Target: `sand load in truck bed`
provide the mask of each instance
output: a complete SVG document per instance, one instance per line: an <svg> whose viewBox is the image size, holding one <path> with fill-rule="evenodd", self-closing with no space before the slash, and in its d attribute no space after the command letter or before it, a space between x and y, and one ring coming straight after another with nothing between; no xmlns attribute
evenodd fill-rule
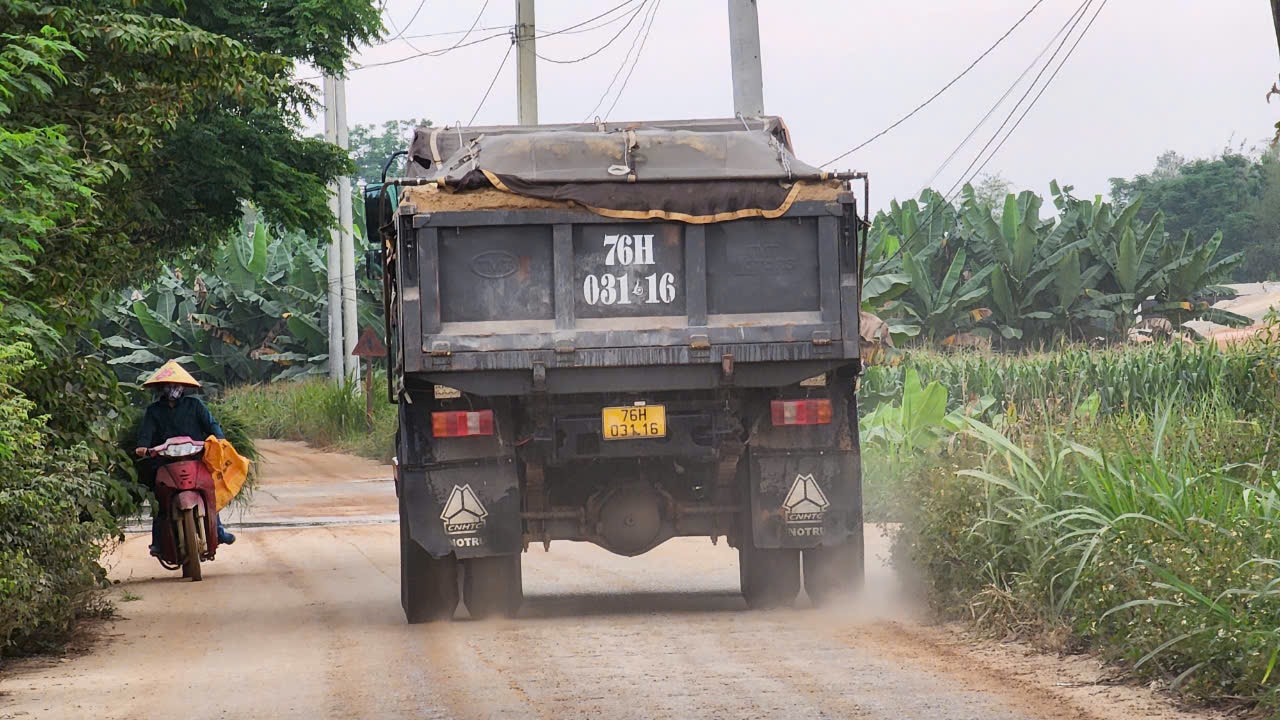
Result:
<svg viewBox="0 0 1280 720"><path fill-rule="evenodd" d="M664 219L700 224L754 217L775 218L785 214L796 201L835 201L843 186L824 172L794 157L784 125L774 117L741 122L694 121L685 126L557 126L530 128L419 129L410 148L409 176L421 178L429 184L405 190L403 201L415 205L418 212L582 208L607 217L630 219Z"/></svg>

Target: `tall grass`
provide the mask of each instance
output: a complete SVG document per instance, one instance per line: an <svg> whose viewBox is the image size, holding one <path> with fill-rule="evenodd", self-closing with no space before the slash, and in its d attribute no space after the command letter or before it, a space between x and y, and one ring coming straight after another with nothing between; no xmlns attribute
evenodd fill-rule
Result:
<svg viewBox="0 0 1280 720"><path fill-rule="evenodd" d="M228 411L243 421L254 437L302 441L319 448L343 451L386 462L393 456L396 409L380 396L375 395L373 425L371 430L366 419L366 400L356 383L335 384L322 378L303 381L243 386L228 390L215 404L214 412ZM375 378L374 393L380 387Z"/></svg>
<svg viewBox="0 0 1280 720"><path fill-rule="evenodd" d="M1002 429L975 420L939 454L923 459L900 478L895 508L904 524L894 543L897 559L910 559L934 608L947 615L964 617L998 633L1032 636L1062 649L1091 648L1198 701L1241 701L1269 711L1280 710L1280 473L1271 444L1277 424L1272 358L1259 349L1233 353L1146 348L1088 358L1077 354L1025 358L927 357L938 379L1001 392L1010 404L1053 409L1033 423L1010 423L1004 414L992 418ZM1107 398L1104 414L1082 421L1053 402L1080 393L1065 382L1045 380L1045 370L1063 368L1094 379L1083 389Z"/></svg>

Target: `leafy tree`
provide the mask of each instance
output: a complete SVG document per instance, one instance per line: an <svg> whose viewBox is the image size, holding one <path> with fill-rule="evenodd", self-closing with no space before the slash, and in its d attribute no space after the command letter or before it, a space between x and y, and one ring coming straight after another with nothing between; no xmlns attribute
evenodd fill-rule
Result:
<svg viewBox="0 0 1280 720"><path fill-rule="evenodd" d="M310 86L293 81L295 62L340 72L354 43L372 39L380 29L378 10L370 0L267 0L254 6L228 0L211 0L192 6L170 0L0 0L0 27L5 31L5 72L15 89L6 93L4 122L7 132L66 139L57 158L93 196L63 209L29 248L39 256L16 277L5 279L9 305L30 308L54 330L36 346L43 362L16 381L49 417L49 428L69 438L87 435L102 414L119 401L110 372L91 357L97 337L82 332L95 318L95 300L105 292L154 273L160 262L192 252L209 256L239 221L243 201L253 201L272 224L318 233L329 226L326 183L350 167L340 150L300 134L302 113L315 109ZM53 183L37 177L28 186L35 196L66 198Z"/></svg>
<svg viewBox="0 0 1280 720"><path fill-rule="evenodd" d="M65 79L59 64L63 58L77 51L54 30L28 35L0 34L0 113L0 184L5 199L0 205L0 340L15 335L48 343L55 339L40 320L40 304L17 294L16 288L33 281L36 256L50 237L75 232L73 218L93 206L91 185L97 178L93 173L83 172L60 125L21 126L10 119L15 106L47 100Z"/></svg>
<svg viewBox="0 0 1280 720"><path fill-rule="evenodd" d="M224 0L208 0L192 5L175 0L0 0L0 325L0 653L16 640L26 643L59 637L92 605L92 586L102 575L96 563L113 524L102 515L121 491L107 476L131 473L132 462L115 447L113 421L126 404L113 372L94 353L100 339L90 328L103 293L153 274L161 261L193 253L207 256L236 227L244 201L256 202L271 224L317 232L329 226L326 183L350 168L343 152L300 134L302 115L313 109L313 87L295 82L294 66L301 62L340 73L354 44L372 39L381 28L373 0L263 0L255 4Z"/></svg>
<svg viewBox="0 0 1280 720"><path fill-rule="evenodd" d="M79 164L96 173L95 190L112 202L100 203L71 225L86 232L56 232L49 238L48 253L19 292L65 318L58 323L86 318L87 299L153 269L158 261L190 249L213 247L235 227L243 200L252 200L273 223L318 232L328 225L326 182L348 167L339 150L299 134L302 114L315 108L307 86L293 82L294 63L299 61L339 72L355 42L371 40L380 29L377 10L370 0L271 0L255 5L223 0L187 5L166 0L56 0L52 3L0 0L0 24L12 38L54 38L68 45L58 67L65 82L45 85L36 96L13 106L5 125L20 128L62 128Z"/></svg>
<svg viewBox="0 0 1280 720"><path fill-rule="evenodd" d="M0 656L42 650L68 633L79 618L92 611L105 574L97 562L102 552L99 544L115 524L103 506L107 493L106 473L83 444L64 448L48 441L43 432L43 419L37 415L35 406L12 383L36 361L27 343L0 344Z"/></svg>
<svg viewBox="0 0 1280 720"><path fill-rule="evenodd" d="M1137 175L1131 179L1115 178L1111 179L1111 196L1116 205L1128 205L1138 196L1143 197L1143 208L1138 217L1148 223L1157 212L1163 215L1166 228L1171 235L1180 238L1189 230L1195 238L1209 238L1219 231L1223 233L1222 251L1231 254L1244 252L1244 261L1238 265L1231 278L1238 282L1261 280L1280 276L1280 191L1280 162L1271 154L1256 160L1235 152L1225 151L1219 157L1186 162L1171 152L1164 153L1151 173Z"/></svg>
<svg viewBox="0 0 1280 720"><path fill-rule="evenodd" d="M350 153L356 169L355 177L370 184L380 182L384 165L393 154L406 149L413 130L418 127L431 126L431 120L419 119L385 121L381 126L375 124L355 125L349 129L349 143ZM403 158L398 158L388 172L389 177L403 173Z"/></svg>
<svg viewBox="0 0 1280 720"><path fill-rule="evenodd" d="M999 222L1004 208L1004 199L1011 191L1012 183L998 173L989 173L982 176L977 183L972 185L972 191L978 202L992 209L996 221Z"/></svg>

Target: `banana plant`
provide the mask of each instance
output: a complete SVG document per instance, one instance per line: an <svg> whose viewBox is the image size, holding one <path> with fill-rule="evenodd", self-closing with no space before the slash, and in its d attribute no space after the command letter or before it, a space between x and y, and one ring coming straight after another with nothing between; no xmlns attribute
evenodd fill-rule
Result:
<svg viewBox="0 0 1280 720"><path fill-rule="evenodd" d="M923 296L918 294L914 299L903 297L914 290L920 277L941 277L950 268L948 251L955 236L957 218L954 206L941 194L931 189L926 189L915 199L904 202L892 201L888 211L880 211L875 218L870 235L862 297L863 310L877 314L885 320L896 343L920 336L923 330L922 319L930 314L922 305ZM907 269L908 257L913 258L917 266L915 276ZM930 297L929 302L935 302L936 298Z"/></svg>
<svg viewBox="0 0 1280 720"><path fill-rule="evenodd" d="M1087 241L1079 237L1069 219L1040 219L1042 199L1029 191L1006 195L1000 222L995 221L990 207L978 200L971 185L963 189L962 218L968 245L974 248L977 257L989 266L992 306L991 325L1007 340L1041 337L1054 330L1061 331L1070 327L1072 310L1083 310L1082 303L1098 274L1092 269L1082 271L1081 264L1087 250Z"/></svg>
<svg viewBox="0 0 1280 720"><path fill-rule="evenodd" d="M930 268L943 251L942 244L936 244L917 253L903 255L903 265L911 279L910 289L890 307L898 310L921 328L921 334L932 341L940 342L951 336L971 330L985 314L981 302L988 294L987 278L993 269L989 267L974 273L967 266L968 256L964 249L958 249L951 257L945 273L939 282L935 283Z"/></svg>
<svg viewBox="0 0 1280 720"><path fill-rule="evenodd" d="M933 448L948 436L960 431L966 426L965 417L981 417L996 403L995 398L986 395L948 411L949 390L937 380L923 384L916 369L906 370L900 402L882 402L859 423L862 443L875 447L894 461L917 456L922 452ZM957 402L963 402L964 398L957 398Z"/></svg>
<svg viewBox="0 0 1280 720"><path fill-rule="evenodd" d="M1241 254L1215 259L1221 244L1221 232L1199 247L1187 234L1180 242L1171 241L1165 231L1163 214L1157 210L1145 224L1138 216L1142 201L1141 196L1118 212L1099 198L1087 203L1071 197L1068 188L1060 188L1055 181L1051 186L1058 207L1074 216L1079 233L1088 240L1088 246L1096 260L1106 266L1107 271L1091 298L1098 306L1108 308L1115 336L1123 337L1137 316L1138 308L1143 307L1143 314L1165 317L1177 328L1190 320L1199 319L1235 326L1248 324L1249 318L1212 307L1206 296L1230 292L1218 286L1242 259Z"/></svg>
<svg viewBox="0 0 1280 720"><path fill-rule="evenodd" d="M1169 254L1177 257L1177 261L1171 262L1166 271L1166 282L1156 297L1157 302L1151 312L1165 316L1177 328L1192 320L1206 320L1227 326L1244 326L1252 322L1248 317L1213 307L1208 298L1214 295L1230 293L1220 285L1243 259L1243 253L1236 253L1220 259L1215 258L1222 242L1222 231L1216 232L1208 242L1198 247L1194 246L1190 230L1179 244L1169 244L1175 250Z"/></svg>
<svg viewBox="0 0 1280 720"><path fill-rule="evenodd" d="M316 244L299 235L270 239L263 224L258 224L250 233L237 235L217 252L210 268L169 268L146 289L128 291L107 314L100 329L109 363L116 366L122 380L135 381L171 358L190 365L200 378L218 385L257 382L321 373L327 356L327 335L322 324L326 306L327 262Z"/></svg>

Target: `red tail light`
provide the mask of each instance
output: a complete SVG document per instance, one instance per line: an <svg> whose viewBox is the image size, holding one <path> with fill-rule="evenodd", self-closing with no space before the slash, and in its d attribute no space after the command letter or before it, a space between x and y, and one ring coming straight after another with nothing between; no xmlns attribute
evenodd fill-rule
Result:
<svg viewBox="0 0 1280 720"><path fill-rule="evenodd" d="M494 416L491 410L470 412L437 412L432 414L432 422L433 436L439 438L449 438L479 436L492 436L494 432Z"/></svg>
<svg viewBox="0 0 1280 720"><path fill-rule="evenodd" d="M772 424L776 426L785 426L831 424L832 419L832 408L831 401L827 399L818 400L776 400L771 403Z"/></svg>

